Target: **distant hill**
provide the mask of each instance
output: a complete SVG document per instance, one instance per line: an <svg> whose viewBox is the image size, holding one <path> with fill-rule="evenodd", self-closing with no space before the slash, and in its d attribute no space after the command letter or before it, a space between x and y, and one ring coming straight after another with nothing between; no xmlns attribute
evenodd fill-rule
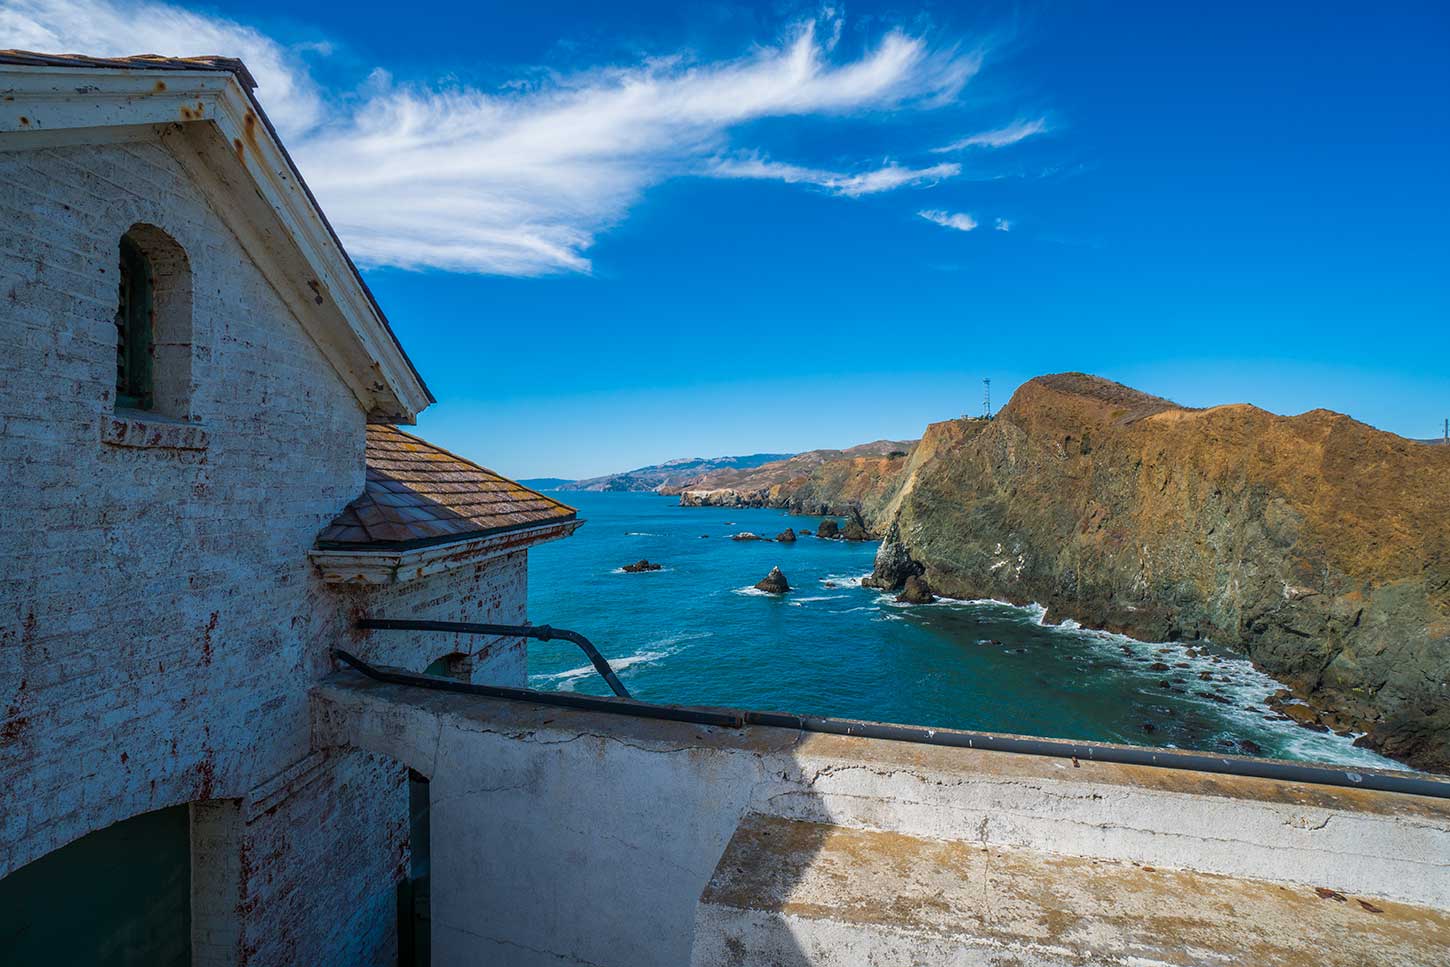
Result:
<svg viewBox="0 0 1450 967"><path fill-rule="evenodd" d="M805 514L845 514L854 506L871 505L882 499L886 485L899 474L917 441L880 440L842 450L832 449L813 450L753 468L718 470L703 474L667 491L682 494L682 504L693 506L768 506L789 508Z"/></svg>
<svg viewBox="0 0 1450 967"><path fill-rule="evenodd" d="M576 481L564 478L543 477L545 478L533 478L521 479L516 482L538 491L569 489Z"/></svg>
<svg viewBox="0 0 1450 967"><path fill-rule="evenodd" d="M587 491L632 492L671 491L689 481L708 473L723 470L749 469L793 456L787 453L759 453L741 456L725 456L710 458L682 458L615 474L563 483L558 489Z"/></svg>

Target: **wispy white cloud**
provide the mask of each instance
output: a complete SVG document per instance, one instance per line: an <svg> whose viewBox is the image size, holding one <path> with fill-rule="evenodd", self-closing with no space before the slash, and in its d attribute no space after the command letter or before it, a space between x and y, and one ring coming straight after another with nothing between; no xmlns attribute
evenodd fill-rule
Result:
<svg viewBox="0 0 1450 967"><path fill-rule="evenodd" d="M733 129L758 118L864 114L884 110L921 110L952 101L980 67L980 55L891 29L855 60L834 55L841 22L834 14L788 29L780 41L733 60L697 62L685 55L656 58L487 91L471 87L395 83L381 70L345 98L324 93L309 72L303 55L322 56L328 37L289 47L241 23L163 3L127 0L0 0L0 36L8 46L109 55L150 52L172 55L223 54L243 57L259 82L258 94L351 253L363 264L517 275L589 270L588 251L598 234L621 220L646 188L672 177L712 169L722 177L783 177L726 170L711 161L741 149L730 142ZM892 165L860 174L810 173L794 179L854 197L958 173L955 164L913 169Z"/></svg>
<svg viewBox="0 0 1450 967"><path fill-rule="evenodd" d="M971 215L964 213L952 213L940 210L923 210L918 212L919 216L944 227L965 232L971 231L978 227L978 223Z"/></svg>
<svg viewBox="0 0 1450 967"><path fill-rule="evenodd" d="M1008 232L1012 229L1012 222L1007 219L998 217L995 221L994 227L997 231Z"/></svg>
<svg viewBox="0 0 1450 967"><path fill-rule="evenodd" d="M1046 131L1047 126L1045 117L1027 121L1017 121L1005 127L971 135L944 146L932 149L936 153L952 152L974 147L999 148L1009 146Z"/></svg>
<svg viewBox="0 0 1450 967"><path fill-rule="evenodd" d="M757 158L717 160L706 169L706 173L714 177L772 180L818 186L838 195L856 197L888 191L903 187L930 184L961 174L961 165L949 163L914 169L891 163L879 168L853 174L842 173L762 160Z"/></svg>

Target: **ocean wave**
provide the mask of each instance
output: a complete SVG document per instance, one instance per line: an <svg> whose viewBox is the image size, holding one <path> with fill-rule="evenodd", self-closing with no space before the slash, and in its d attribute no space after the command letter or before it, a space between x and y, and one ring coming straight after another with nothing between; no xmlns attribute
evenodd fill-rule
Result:
<svg viewBox="0 0 1450 967"><path fill-rule="evenodd" d="M641 651L631 655L608 659L609 664L616 674L622 677L629 669L650 664L678 653L689 642L713 636L713 632L703 631L666 636L647 643ZM591 663L559 672L530 675L530 683L556 682L559 691L574 691L580 681L598 673Z"/></svg>
<svg viewBox="0 0 1450 967"><path fill-rule="evenodd" d="M824 585L828 582L840 588L860 588L864 579L870 576L870 571L864 574L848 575L828 575L819 579L818 583Z"/></svg>
<svg viewBox="0 0 1450 967"><path fill-rule="evenodd" d="M624 536L651 537L658 537L662 536L661 534L649 532L637 532L630 531L625 532Z"/></svg>

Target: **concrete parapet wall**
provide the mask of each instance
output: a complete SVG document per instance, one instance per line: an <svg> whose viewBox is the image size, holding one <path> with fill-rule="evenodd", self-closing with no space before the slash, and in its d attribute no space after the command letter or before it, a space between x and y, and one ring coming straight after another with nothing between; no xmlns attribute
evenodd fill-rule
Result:
<svg viewBox="0 0 1450 967"><path fill-rule="evenodd" d="M512 964L677 965L690 962L697 902L744 815L756 814L921 837L1334 890L1442 909L1450 908L1450 803L1410 796L1168 770L947 748L756 727L728 730L374 683L355 673L338 673L314 691L314 742L320 746L353 746L398 759L432 778L434 955L438 964L474 963L491 955Z"/></svg>

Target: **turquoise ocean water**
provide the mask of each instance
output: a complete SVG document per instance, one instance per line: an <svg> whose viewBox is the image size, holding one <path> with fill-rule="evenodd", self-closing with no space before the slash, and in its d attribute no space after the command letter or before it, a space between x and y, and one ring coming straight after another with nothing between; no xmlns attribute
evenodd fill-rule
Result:
<svg viewBox="0 0 1450 967"><path fill-rule="evenodd" d="M787 527L814 529L819 520L763 509L684 508L659 494L559 493L587 522L572 538L531 550L529 603L531 620L581 631L601 649L636 698L652 702L733 706L933 726L1195 749L1391 768L1404 767L1353 745L1350 738L1312 732L1274 717L1261 702L1282 686L1227 650L1202 643L1148 643L1082 628L1063 616L992 602L946 602L908 607L858 583L870 570L876 545L802 538L793 544L731 541L728 536L745 530L772 537ZM530 644L530 686L608 695L608 690L577 649L565 642ZM796 590L781 597L763 595L750 587L778 564ZM661 571L629 575L619 568L643 557L665 565Z"/></svg>

